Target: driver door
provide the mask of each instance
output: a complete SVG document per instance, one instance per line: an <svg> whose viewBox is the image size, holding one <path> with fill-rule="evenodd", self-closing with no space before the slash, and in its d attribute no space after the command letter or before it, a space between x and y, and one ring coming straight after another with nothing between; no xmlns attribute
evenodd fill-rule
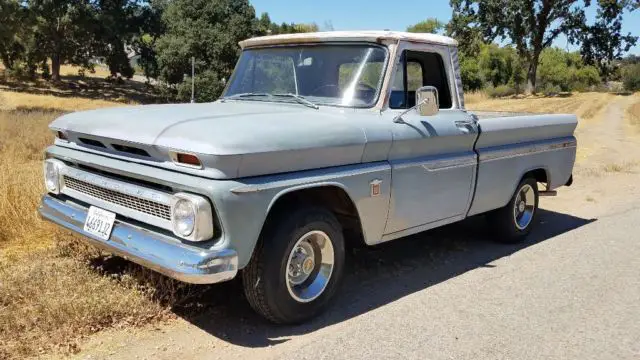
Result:
<svg viewBox="0 0 640 360"><path fill-rule="evenodd" d="M479 130L470 115L458 108L450 89L455 89L451 74L452 69L445 61L449 56L447 47L439 47L423 44L406 44L402 51L390 97L389 110L384 111L394 118L415 105L415 90L422 86L435 86L438 90L440 110L436 115L422 116L414 110L402 115L402 122L393 124L393 141L389 156L392 172L392 185L389 217L385 229L385 236L391 239L463 219L470 204L477 159L473 148Z"/></svg>

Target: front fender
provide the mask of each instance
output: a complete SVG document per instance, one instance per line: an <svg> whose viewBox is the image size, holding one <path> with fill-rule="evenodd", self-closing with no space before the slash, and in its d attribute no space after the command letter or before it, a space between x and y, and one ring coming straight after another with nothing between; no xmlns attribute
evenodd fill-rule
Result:
<svg viewBox="0 0 640 360"><path fill-rule="evenodd" d="M227 244L238 252L239 269L247 265L268 215L276 202L283 196L293 192L316 187L331 186L343 189L355 206L359 215L364 239L367 244L377 244L382 237L387 218L391 184L391 167L387 162L352 165L243 179L221 182L223 186L216 191L219 201L215 201ZM371 181L380 181L380 195L371 196Z"/></svg>

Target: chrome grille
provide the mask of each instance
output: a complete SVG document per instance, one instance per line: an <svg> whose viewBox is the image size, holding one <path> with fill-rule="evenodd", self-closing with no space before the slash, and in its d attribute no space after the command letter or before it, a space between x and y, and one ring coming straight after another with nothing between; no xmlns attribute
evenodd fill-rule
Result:
<svg viewBox="0 0 640 360"><path fill-rule="evenodd" d="M122 193L105 188L80 180L68 176L64 176L64 186L91 197L110 203L125 207L129 209L162 219L170 221L171 217L170 206L168 205Z"/></svg>

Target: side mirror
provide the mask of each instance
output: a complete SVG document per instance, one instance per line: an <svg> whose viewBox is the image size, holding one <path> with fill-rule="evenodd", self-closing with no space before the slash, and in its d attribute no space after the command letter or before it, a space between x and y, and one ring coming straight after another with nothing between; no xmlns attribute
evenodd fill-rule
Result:
<svg viewBox="0 0 640 360"><path fill-rule="evenodd" d="M429 116L437 114L439 110L439 102L438 91L435 87L431 86L424 86L417 89L415 94L416 98L416 106L418 113L422 116Z"/></svg>

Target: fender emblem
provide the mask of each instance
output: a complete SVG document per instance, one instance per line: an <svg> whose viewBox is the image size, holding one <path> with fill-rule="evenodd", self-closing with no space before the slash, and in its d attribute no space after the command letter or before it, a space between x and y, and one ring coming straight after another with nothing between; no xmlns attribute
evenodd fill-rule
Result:
<svg viewBox="0 0 640 360"><path fill-rule="evenodd" d="M377 179L370 181L370 196L372 197L376 197L380 195L381 191L380 186L382 182L382 180Z"/></svg>

